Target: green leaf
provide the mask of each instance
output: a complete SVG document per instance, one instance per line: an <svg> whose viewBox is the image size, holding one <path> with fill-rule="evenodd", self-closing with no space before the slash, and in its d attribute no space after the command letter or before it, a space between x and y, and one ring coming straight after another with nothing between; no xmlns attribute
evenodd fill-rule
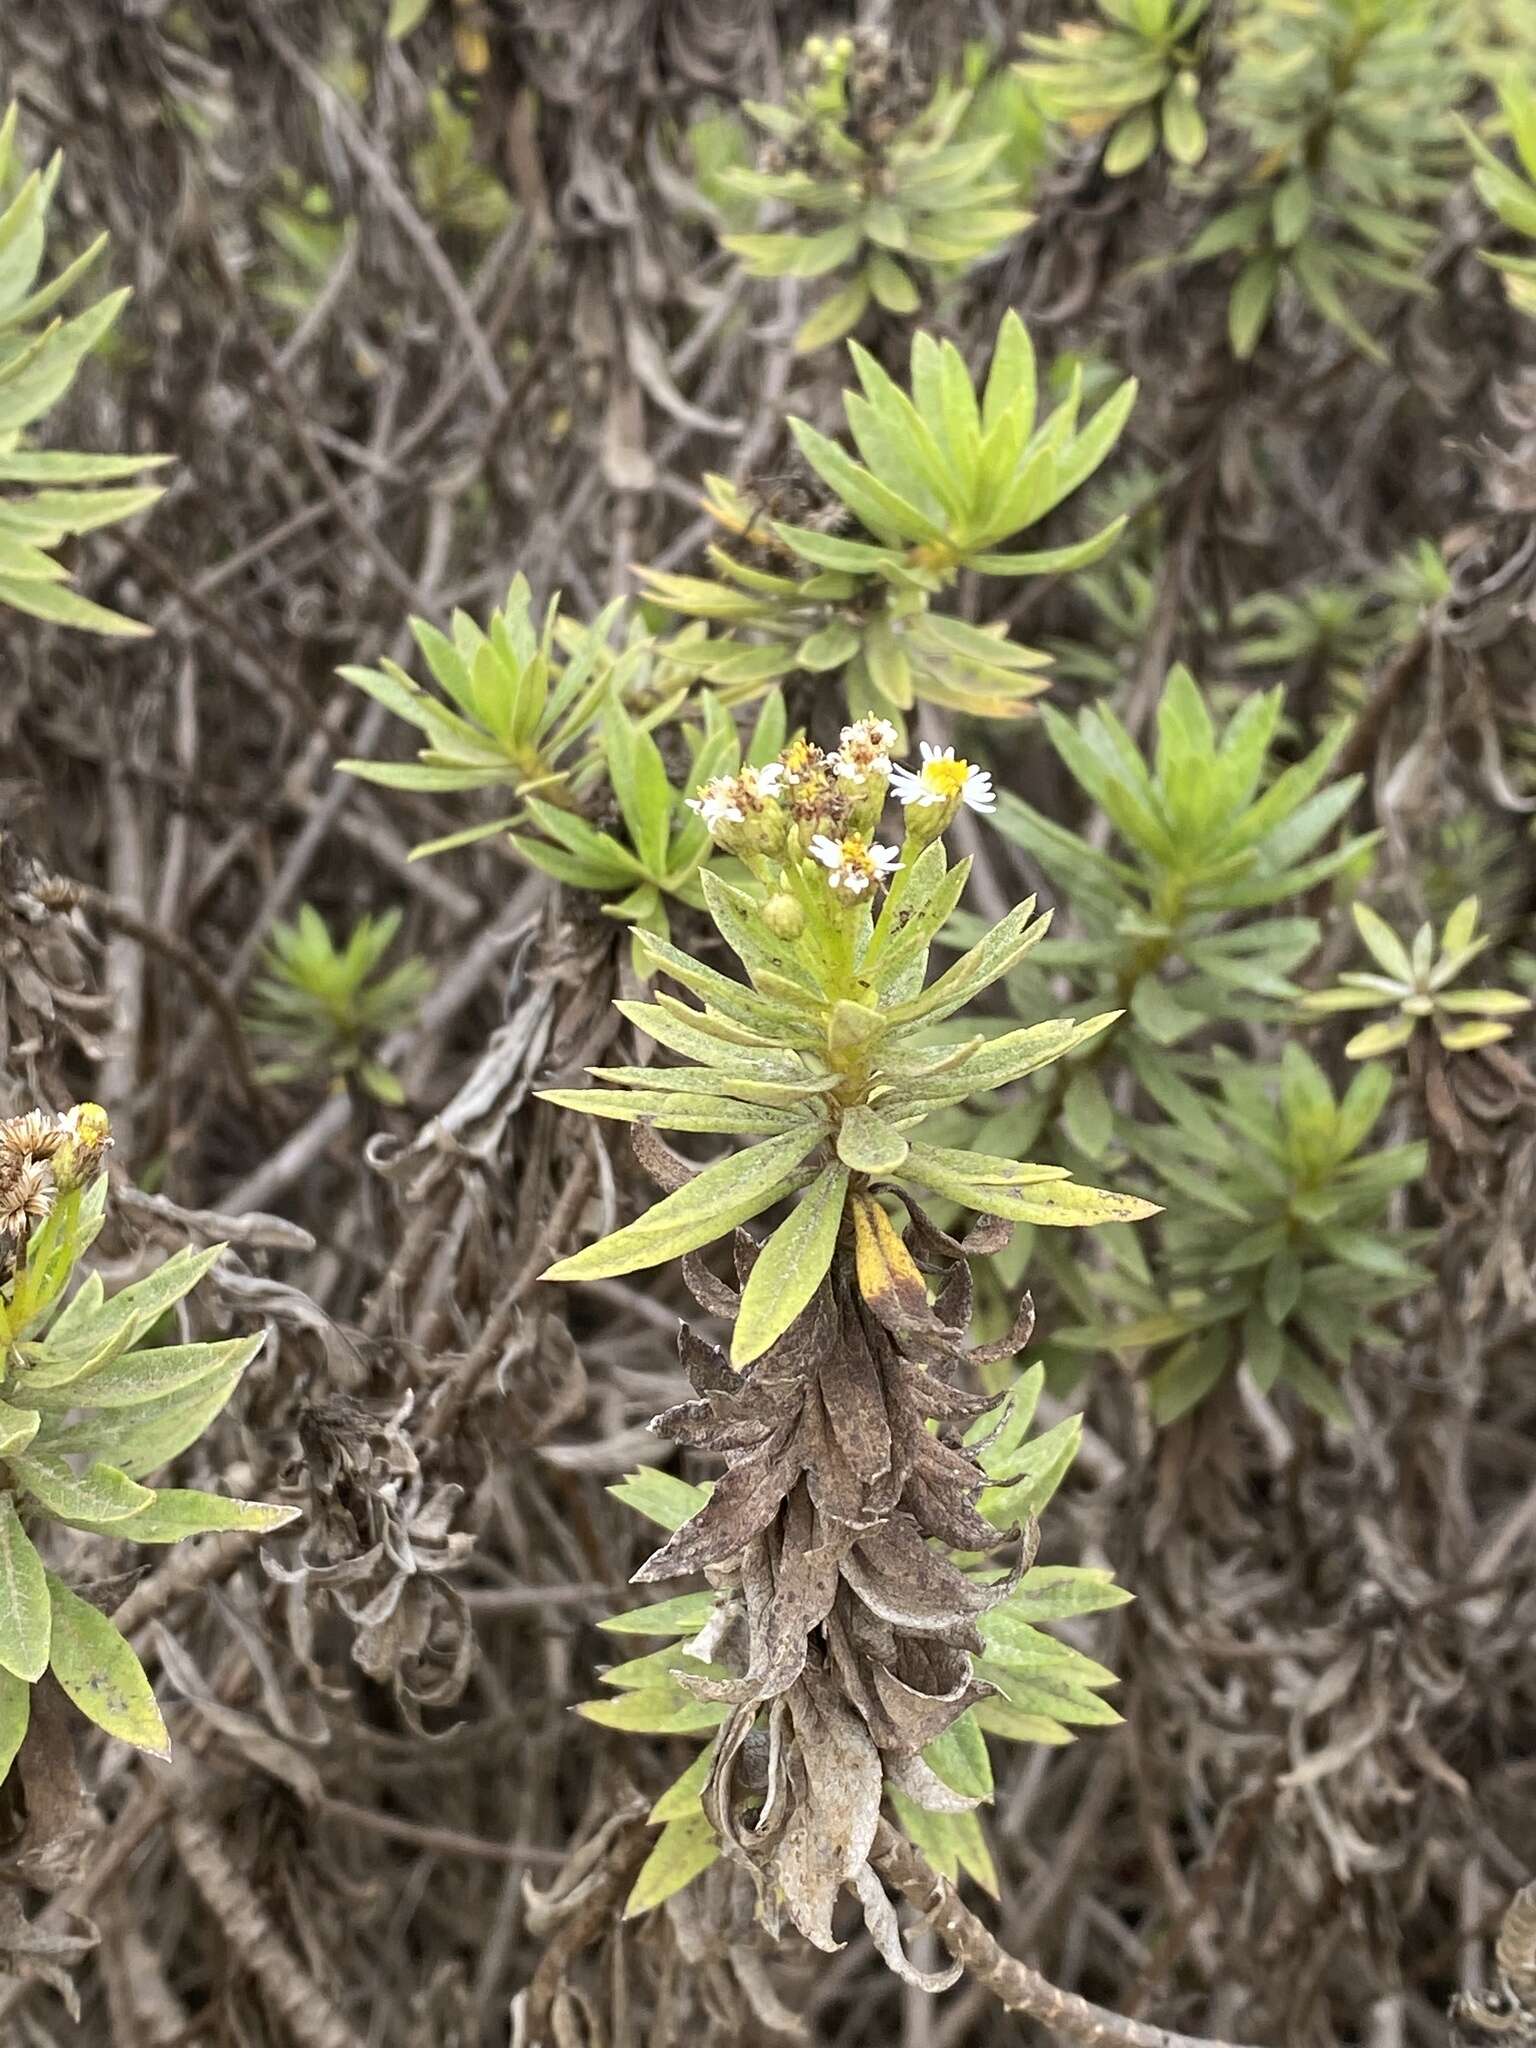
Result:
<svg viewBox="0 0 1536 2048"><path fill-rule="evenodd" d="M1412 988L1416 979L1408 951L1396 934L1380 915L1363 902L1352 905L1354 922L1366 947L1386 974L1407 988Z"/></svg>
<svg viewBox="0 0 1536 2048"><path fill-rule="evenodd" d="M1491 1017L1506 1017L1526 1014L1533 1007L1530 999L1513 991L1501 989L1474 989L1442 993L1437 1000L1437 1009L1454 1013L1466 1013Z"/></svg>
<svg viewBox="0 0 1536 2048"><path fill-rule="evenodd" d="M720 1841L702 1811L668 1822L641 1869L625 1904L623 1918L629 1920L650 1910L679 1891L719 1859Z"/></svg>
<svg viewBox="0 0 1536 2048"><path fill-rule="evenodd" d="M681 1480L655 1467L641 1467L607 1489L613 1496L638 1513L670 1532L679 1528L703 1508L710 1496L706 1489Z"/></svg>
<svg viewBox="0 0 1536 2048"><path fill-rule="evenodd" d="M714 1241L780 1199L797 1185L799 1167L820 1142L820 1129L790 1132L715 1162L628 1226L548 1268L542 1277L549 1281L606 1278L660 1264Z"/></svg>
<svg viewBox="0 0 1536 2048"><path fill-rule="evenodd" d="M1292 249L1300 242L1312 217L1313 209L1313 190L1306 168L1297 168L1281 183L1274 195L1271 212L1271 223L1276 244L1282 249Z"/></svg>
<svg viewBox="0 0 1536 2048"><path fill-rule="evenodd" d="M93 1367L98 1369L116 1354L110 1347L126 1349L136 1335L143 1334L171 1307L195 1287L227 1248L221 1242L196 1253L187 1248L173 1255L151 1274L103 1302L90 1317L71 1320L67 1344L48 1341L42 1361L29 1370L28 1383L42 1390L68 1384Z"/></svg>
<svg viewBox="0 0 1536 2048"><path fill-rule="evenodd" d="M884 1175L899 1169L908 1156L909 1143L905 1136L883 1117L867 1107L854 1106L844 1112L837 1138L838 1156L846 1167L869 1175Z"/></svg>
<svg viewBox="0 0 1536 2048"><path fill-rule="evenodd" d="M162 1347L146 1351L130 1351L119 1356L83 1382L73 1381L57 1395L39 1394L46 1406L71 1406L84 1402L95 1408L121 1408L164 1397L200 1383L212 1377L242 1372L262 1348L265 1341L264 1331L251 1336L212 1343Z"/></svg>
<svg viewBox="0 0 1536 2048"><path fill-rule="evenodd" d="M1002 318L982 402L982 423L984 434L990 435L1011 409L1018 408L1026 434L1033 425L1036 406L1036 363L1033 345L1024 322L1012 308Z"/></svg>
<svg viewBox="0 0 1536 2048"><path fill-rule="evenodd" d="M1499 1042L1510 1035L1511 1027L1506 1024L1490 1021L1471 1021L1451 1027L1437 1025L1437 1033L1440 1043L1446 1050L1455 1051L1473 1050Z"/></svg>
<svg viewBox="0 0 1536 2048"><path fill-rule="evenodd" d="M1224 1375L1228 1362L1228 1338L1224 1327L1187 1339L1146 1382L1153 1419L1161 1425L1169 1424L1197 1405Z"/></svg>
<svg viewBox="0 0 1536 2048"><path fill-rule="evenodd" d="M0 1670L0 1784L5 1781L27 1731L30 1715L31 1685L8 1671Z"/></svg>
<svg viewBox="0 0 1536 2048"><path fill-rule="evenodd" d="M702 1793L708 1779L715 1755L715 1746L712 1742L704 1748L687 1768L660 1797L651 1809L647 1818L654 1824L685 1818L700 1811Z"/></svg>
<svg viewBox="0 0 1536 2048"><path fill-rule="evenodd" d="M25 1454L13 1454L8 1461L12 1474L25 1493L38 1501L48 1513L68 1522L85 1521L98 1525L122 1521L148 1506L154 1497L149 1490L135 1483L123 1471L102 1462L92 1463L83 1474L76 1474L63 1457L45 1449L34 1449Z"/></svg>
<svg viewBox="0 0 1536 2048"><path fill-rule="evenodd" d="M1314 1361L1294 1346L1287 1346L1280 1375L1310 1408L1343 1431L1353 1431L1354 1416L1338 1388Z"/></svg>
<svg viewBox="0 0 1536 2048"><path fill-rule="evenodd" d="M870 256L864 267L864 280L878 303L885 311L898 315L915 313L921 302L919 290L907 270L891 256L880 250Z"/></svg>
<svg viewBox="0 0 1536 2048"><path fill-rule="evenodd" d="M1228 300L1228 333L1233 354L1241 361L1251 357L1268 322L1274 304L1280 273L1279 264L1272 254L1265 252L1250 258L1239 274Z"/></svg>
<svg viewBox="0 0 1536 2048"><path fill-rule="evenodd" d="M41 1422L40 1411L15 1407L0 1400L0 1458L26 1449L36 1435Z"/></svg>
<svg viewBox="0 0 1536 2048"><path fill-rule="evenodd" d="M171 1544L199 1534L231 1531L268 1532L294 1521L301 1511L296 1507L245 1501L192 1490L171 1489L152 1493L149 1504L126 1518L90 1524L75 1518L72 1524L135 1543Z"/></svg>
<svg viewBox="0 0 1536 2048"><path fill-rule="evenodd" d="M153 630L148 625L112 611L57 583L48 583L0 576L0 603L46 621L118 638L145 637Z"/></svg>
<svg viewBox="0 0 1536 2048"><path fill-rule="evenodd" d="M1038 1226L1076 1228L1099 1224L1136 1222L1160 1212L1157 1205L1134 1196L1095 1188L1069 1181L1055 1181L1019 1191L988 1184L973 1184L963 1195L947 1190L976 1211ZM929 1170L913 1163L904 1174L922 1185Z"/></svg>
<svg viewBox="0 0 1536 2048"><path fill-rule="evenodd" d="M944 528L901 497L805 422L791 417L789 425L802 455L819 477L877 538L932 542L944 539Z"/></svg>
<svg viewBox="0 0 1536 2048"><path fill-rule="evenodd" d="M1369 1025L1350 1039L1345 1048L1346 1057L1353 1060L1370 1060L1399 1049L1409 1041L1417 1020L1411 1017L1401 1017Z"/></svg>
<svg viewBox="0 0 1536 2048"><path fill-rule="evenodd" d="M627 1691L614 1700L602 1699L581 1703L575 1711L596 1724L625 1732L653 1734L689 1734L719 1726L730 1711L726 1706L681 1696L674 1686Z"/></svg>
<svg viewBox="0 0 1536 2048"><path fill-rule="evenodd" d="M983 1628L986 1662L1028 1676L1047 1671L1090 1689L1116 1684L1116 1674L1067 1643L1016 1617L1005 1605L993 1611Z"/></svg>
<svg viewBox="0 0 1536 2048"><path fill-rule="evenodd" d="M984 1736L975 1718L974 1709L963 1714L947 1731L923 1748L923 1759L945 1785L963 1797L980 1800L990 1798L993 1790L993 1776Z"/></svg>
<svg viewBox="0 0 1536 2048"><path fill-rule="evenodd" d="M1090 1158L1099 1159L1108 1149L1113 1138L1114 1120L1112 1108L1098 1076L1092 1069L1084 1067L1075 1073L1065 1092L1062 1104L1063 1121L1072 1143Z"/></svg>
<svg viewBox="0 0 1536 2048"><path fill-rule="evenodd" d="M425 19L433 4L433 0L391 0L385 31L388 38L393 41L403 40Z"/></svg>
<svg viewBox="0 0 1536 2048"><path fill-rule="evenodd" d="M46 1578L52 1613L49 1665L63 1690L84 1715L109 1734L163 1759L170 1756L169 1736L148 1679L131 1647L106 1616L76 1595L51 1573Z"/></svg>
<svg viewBox="0 0 1536 2048"><path fill-rule="evenodd" d="M16 1680L31 1682L40 1678L47 1667L50 1633L50 1612L46 1579L41 1559L23 1528L11 1492L0 1493L0 1669Z"/></svg>
<svg viewBox="0 0 1536 2048"><path fill-rule="evenodd" d="M683 1595L611 1616L599 1621L598 1626L612 1633L666 1636L692 1636L704 1627L712 1616L718 1597L712 1590ZM663 1526L676 1527L682 1524L667 1523Z"/></svg>
<svg viewBox="0 0 1536 2048"><path fill-rule="evenodd" d="M836 291L829 295L801 325L794 336L793 349L796 354L807 354L842 339L856 326L869 304L872 291L872 283L866 271L855 275Z"/></svg>
<svg viewBox="0 0 1536 2048"><path fill-rule="evenodd" d="M1128 1603L1134 1595L1114 1583L1112 1572L1097 1568L1037 1565L1027 1572L1014 1592L991 1615L1006 1615L1033 1624L1101 1611ZM991 1616L982 1617L983 1633Z"/></svg>
<svg viewBox="0 0 1536 2048"><path fill-rule="evenodd" d="M651 736L614 701L605 710L601 731L608 774L632 841L646 870L655 878L666 870L672 808L672 793L660 751Z"/></svg>
<svg viewBox="0 0 1536 2048"><path fill-rule="evenodd" d="M855 258L861 244L861 233L857 223L844 223L820 233L805 236L781 233L731 234L720 237L722 246L740 257L751 274L758 276L791 276L808 279L825 275Z"/></svg>
<svg viewBox="0 0 1536 2048"><path fill-rule="evenodd" d="M1459 902L1446 921L1442 934L1441 947L1442 955L1453 955L1469 947L1475 938L1479 914L1479 900L1474 894Z"/></svg>
<svg viewBox="0 0 1536 2048"><path fill-rule="evenodd" d="M1283 1325L1294 1310L1301 1295L1303 1277L1300 1263L1294 1251L1288 1248L1271 1261L1265 1273L1262 1297L1265 1314L1278 1329Z"/></svg>
<svg viewBox="0 0 1536 2048"><path fill-rule="evenodd" d="M980 1512L1000 1530L1043 1512L1075 1460L1082 1441L1083 1417L1073 1413L1033 1440L1005 1461L998 1460L991 1473L997 1483L983 1491L979 1503Z"/></svg>
<svg viewBox="0 0 1536 2048"><path fill-rule="evenodd" d="M1079 541L1048 549L1013 553L988 552L967 555L967 566L981 574L1016 577L1067 574L1092 565L1109 553L1125 530L1127 519L1123 514L1097 532Z"/></svg>
<svg viewBox="0 0 1536 2048"><path fill-rule="evenodd" d="M109 295L70 320L59 322L46 335L45 344L23 372L0 384L0 433L7 433L40 418L70 386L82 360L104 336L131 295L126 289Z"/></svg>
<svg viewBox="0 0 1536 2048"><path fill-rule="evenodd" d="M1031 897L1008 913L977 945L966 953L921 994L884 1012L887 1024L906 1027L940 1022L1010 971L1044 935L1049 926L1049 917L1034 919L1035 899Z"/></svg>
<svg viewBox="0 0 1536 2048"><path fill-rule="evenodd" d="M999 1682L1009 1704L1022 1714L1046 1717L1062 1722L1094 1726L1114 1726L1122 1719L1115 1709L1091 1690L1053 1672L1042 1670L1027 1677L1002 1667L988 1665L984 1674ZM1043 1739L1037 1735L1028 1739Z"/></svg>
<svg viewBox="0 0 1536 2048"><path fill-rule="evenodd" d="M95 1414L84 1429L85 1442L72 1442L69 1447L108 1457L131 1478L139 1478L166 1465L199 1437L227 1403L239 1381L238 1372L213 1377L185 1391L132 1408ZM64 1447L57 1435L50 1438L50 1450Z"/></svg>
<svg viewBox="0 0 1536 2048"><path fill-rule="evenodd" d="M759 1357L780 1337L811 1300L830 1267L842 1219L849 1174L847 1166L825 1167L805 1192L788 1218L776 1229L761 1248L743 1291L731 1347L731 1362L740 1369Z"/></svg>
<svg viewBox="0 0 1536 2048"><path fill-rule="evenodd" d="M1006 1740L1051 1745L1066 1745L1076 1738L1051 1715L1030 1713L1017 1709L1005 1698L995 1697L981 1702L974 1711L984 1731ZM977 1676L989 1677L989 1666L977 1666Z"/></svg>
<svg viewBox="0 0 1536 2048"><path fill-rule="evenodd" d="M1188 168L1200 162L1205 154L1208 140L1206 124L1192 91L1185 89L1197 84L1191 73L1181 73L1169 88L1162 101L1162 125L1165 144L1174 161Z"/></svg>
<svg viewBox="0 0 1536 2048"><path fill-rule="evenodd" d="M1151 154L1157 140L1157 123L1151 108L1141 108L1123 118L1117 126L1104 153L1102 164L1105 175L1112 178L1126 175L1141 166Z"/></svg>

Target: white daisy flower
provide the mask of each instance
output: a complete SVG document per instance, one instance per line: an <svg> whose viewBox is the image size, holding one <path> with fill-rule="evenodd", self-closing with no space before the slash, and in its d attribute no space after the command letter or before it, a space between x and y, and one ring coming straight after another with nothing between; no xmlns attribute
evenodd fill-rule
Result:
<svg viewBox="0 0 1536 2048"><path fill-rule="evenodd" d="M881 753L889 753L896 745L899 737L896 727L887 719L870 717L863 719L842 729L840 737L844 747L866 747Z"/></svg>
<svg viewBox="0 0 1536 2048"><path fill-rule="evenodd" d="M952 746L940 749L924 741L921 745L922 767L916 771L898 764L892 771L893 792L904 807L916 806L922 808L941 805L962 805L979 813L990 813L996 808L991 774L962 759L957 759Z"/></svg>
<svg viewBox="0 0 1536 2048"><path fill-rule="evenodd" d="M841 751L831 759L837 779L861 788L865 786L873 775L883 780L890 773L890 763L882 756L867 756L862 758L846 751Z"/></svg>
<svg viewBox="0 0 1536 2048"><path fill-rule="evenodd" d="M829 883L835 891L856 898L869 890L878 881L885 881L902 865L898 848L868 842L856 832L837 840L823 833L813 836L808 850L828 871Z"/></svg>
<svg viewBox="0 0 1536 2048"><path fill-rule="evenodd" d="M883 785L890 773L889 752L897 737L895 727L886 719L862 719L841 729L841 749L831 760L837 779L862 789L875 777Z"/></svg>
<svg viewBox="0 0 1536 2048"><path fill-rule="evenodd" d="M697 796L686 799L686 805L697 814L712 832L721 823L741 823L745 818L739 800L741 792L735 778L714 778L702 785Z"/></svg>
<svg viewBox="0 0 1536 2048"><path fill-rule="evenodd" d="M779 795L785 772L782 762L775 761L756 768L748 766L742 770L741 780L747 787L750 793L761 799L773 799Z"/></svg>

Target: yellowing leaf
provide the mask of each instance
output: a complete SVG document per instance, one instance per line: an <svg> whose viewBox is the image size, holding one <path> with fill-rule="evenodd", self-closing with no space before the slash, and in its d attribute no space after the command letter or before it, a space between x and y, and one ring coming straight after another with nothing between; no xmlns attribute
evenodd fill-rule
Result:
<svg viewBox="0 0 1536 2048"><path fill-rule="evenodd" d="M919 1320L929 1312L927 1289L921 1273L883 1206L872 1196L858 1192L850 1200L855 1232L855 1259L857 1283L862 1296L884 1321Z"/></svg>

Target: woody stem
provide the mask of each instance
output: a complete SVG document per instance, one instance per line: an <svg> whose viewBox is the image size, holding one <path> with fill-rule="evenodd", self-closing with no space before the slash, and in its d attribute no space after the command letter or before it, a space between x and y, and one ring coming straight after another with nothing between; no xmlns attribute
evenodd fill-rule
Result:
<svg viewBox="0 0 1536 2048"><path fill-rule="evenodd" d="M1098 2048L1239 2048L1237 2044L1186 2035L1114 2013L1055 1986L1033 1968L1007 1953L975 1914L962 1903L954 1889L915 1848L882 1819L870 1857L875 1870L920 1912L953 1958L1010 2012L1021 2012L1065 2039Z"/></svg>

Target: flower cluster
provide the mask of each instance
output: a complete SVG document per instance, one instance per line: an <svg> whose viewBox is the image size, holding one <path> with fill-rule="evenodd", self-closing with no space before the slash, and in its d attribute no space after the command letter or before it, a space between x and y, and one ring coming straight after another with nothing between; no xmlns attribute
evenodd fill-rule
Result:
<svg viewBox="0 0 1536 2048"><path fill-rule="evenodd" d="M790 742L775 762L708 780L688 802L720 847L738 856L763 881L771 863L802 856L819 865L833 894L849 902L870 895L877 883L886 883L905 866L902 848L880 843L876 836L889 794L895 796L907 814L907 840L919 848L941 835L961 807L989 814L995 807L991 774L956 756L953 748L921 744L921 765L915 769L891 760L900 735L891 720L868 716L842 729L839 748L829 753L802 736Z"/></svg>
<svg viewBox="0 0 1536 2048"><path fill-rule="evenodd" d="M0 1269L9 1269L34 1226L49 1217L58 1195L94 1176L111 1141L107 1117L95 1104L82 1104L60 1116L37 1108L0 1122Z"/></svg>

